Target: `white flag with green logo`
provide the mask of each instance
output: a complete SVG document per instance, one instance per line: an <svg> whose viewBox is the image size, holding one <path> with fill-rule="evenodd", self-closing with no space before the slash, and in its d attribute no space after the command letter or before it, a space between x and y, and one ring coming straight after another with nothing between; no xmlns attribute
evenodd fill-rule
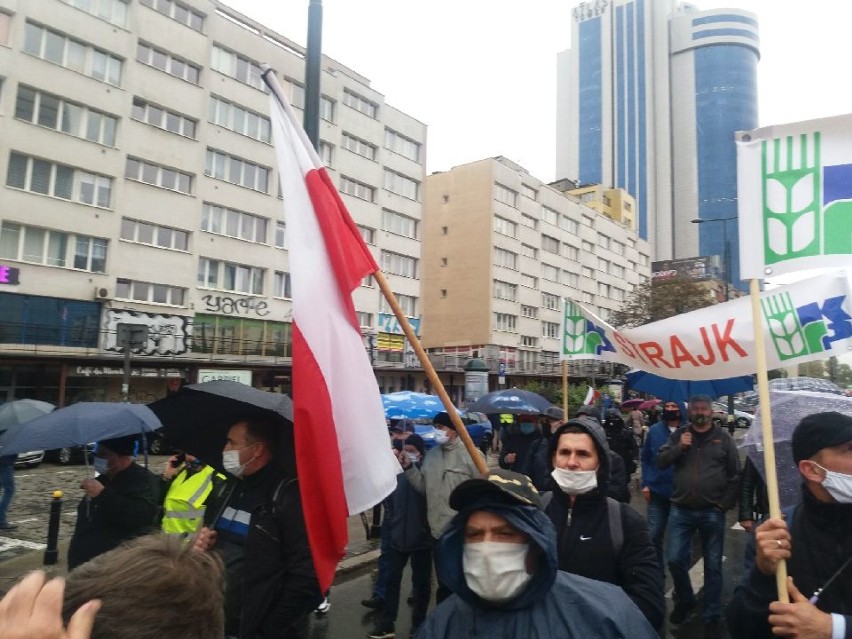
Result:
<svg viewBox="0 0 852 639"><path fill-rule="evenodd" d="M836 117L762 128L737 134L739 241L740 249L740 274L743 279L761 278L814 268L852 265L852 114Z"/></svg>

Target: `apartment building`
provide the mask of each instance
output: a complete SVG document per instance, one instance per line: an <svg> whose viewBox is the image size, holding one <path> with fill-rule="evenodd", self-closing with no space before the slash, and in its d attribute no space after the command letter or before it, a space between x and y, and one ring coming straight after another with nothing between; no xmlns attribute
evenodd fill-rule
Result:
<svg viewBox="0 0 852 639"><path fill-rule="evenodd" d="M119 396L125 343L133 345L131 401L151 401L184 382L224 377L267 388L287 389L291 367L291 301L286 243L287 212L283 211L268 118L268 96L260 77L260 63L271 64L296 108L303 107L304 48L214 0L0 0L0 303L0 401L31 396L54 402L115 399ZM421 314L419 230L426 150L426 125L390 106L365 77L328 57L323 59L319 154L408 315L415 319ZM368 278L354 296L365 342L383 386L390 390L411 385L411 350L378 290Z"/></svg>
<svg viewBox="0 0 852 639"><path fill-rule="evenodd" d="M459 377L449 373L460 370L470 358L482 358L490 370L492 388L496 386L501 369L507 386L520 385L531 379L553 379L562 374L559 359L562 299L566 297L584 304L605 318L620 305L636 284L650 276L650 247L631 227L605 216L558 189L533 177L524 168L500 156L463 165L427 177L423 219L423 298L422 341L439 370L444 372L444 382L460 396ZM587 376L602 372L593 364L571 364L571 375Z"/></svg>

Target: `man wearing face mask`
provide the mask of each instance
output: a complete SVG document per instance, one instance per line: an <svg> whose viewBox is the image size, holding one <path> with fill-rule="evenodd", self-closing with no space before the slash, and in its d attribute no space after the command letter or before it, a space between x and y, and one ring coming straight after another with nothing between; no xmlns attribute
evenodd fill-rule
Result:
<svg viewBox="0 0 852 639"><path fill-rule="evenodd" d="M619 585L655 629L661 627L665 610L661 572L645 519L631 507L606 496L606 487L609 476L609 459L606 434L598 422L586 416L570 420L556 430L550 441L549 451L552 465L552 477L557 487L549 496L545 511L557 530L559 570Z"/></svg>
<svg viewBox="0 0 852 639"><path fill-rule="evenodd" d="M459 437L447 412L440 412L434 418L436 446L427 452L419 468L406 457L400 459L406 476L412 487L426 498L427 510L427 518L434 544L446 528L455 513L449 502L453 489L465 480L478 476L478 472L474 463ZM451 593L439 578L436 599L439 603Z"/></svg>
<svg viewBox="0 0 852 639"><path fill-rule="evenodd" d="M286 638L301 639L307 636L310 614L324 600L319 587L308 542L295 463L291 431L285 432L280 424L261 420L249 420L235 423L229 430L222 456L223 467L234 478L211 495L205 512L204 523L194 541L197 551L217 551L224 561L226 581L225 612L225 636L246 639Z"/></svg>
<svg viewBox="0 0 852 639"><path fill-rule="evenodd" d="M99 474L96 478L83 480L80 485L85 494L78 507L75 530L69 545L68 558L69 571L95 557L116 547L124 541L153 531L157 506L158 490L157 477L133 461L138 438L127 436L99 442L93 464Z"/></svg>
<svg viewBox="0 0 852 639"><path fill-rule="evenodd" d="M804 637L815 639L852 639L852 416L833 411L806 416L797 426L792 437L793 458L803 479L801 503L785 510L783 519L771 518L757 527L754 541L750 540L746 553L755 556L754 566L737 589L728 610L729 627L734 638L764 639L775 636ZM777 601L775 575L779 559L786 560L791 604Z"/></svg>
<svg viewBox="0 0 852 639"><path fill-rule="evenodd" d="M503 445L498 462L500 467L505 469L519 472L527 468L530 452L536 449L538 441L542 439L542 435L536 422L536 417L531 415L519 415L517 424L512 426L511 430L507 431L503 439Z"/></svg>
<svg viewBox="0 0 852 639"><path fill-rule="evenodd" d="M683 624L696 602L689 574L692 552L692 537L697 531L701 537L704 566L704 608L702 616L706 637L715 637L721 634L720 624L722 585L722 563L725 527L725 512L736 504L740 464L737 449L728 432L712 423L712 399L705 395L697 395L690 398L688 410L689 423L675 431L661 448L657 460L658 468L663 469L672 466L674 471L666 557L678 599L668 621L674 624Z"/></svg>
<svg viewBox="0 0 852 639"><path fill-rule="evenodd" d="M491 472L487 477L468 480L457 487L451 497L451 506L459 511L442 537L438 549L438 576L450 586L454 594L434 610L421 627L417 639L456 639L460 637L488 637L492 639L531 639L538 636L568 639L592 637L599 639L625 638L650 639L657 635L636 607L619 587L557 570L556 536L553 526L541 509L541 498L527 476L500 469Z"/></svg>
<svg viewBox="0 0 852 639"><path fill-rule="evenodd" d="M225 481L225 477L215 472L212 467L204 465L201 461L191 454L181 453L170 458L165 466L160 483L161 502L163 506L161 528L164 533L185 536L196 533L201 525L207 499L213 488L213 481Z"/></svg>

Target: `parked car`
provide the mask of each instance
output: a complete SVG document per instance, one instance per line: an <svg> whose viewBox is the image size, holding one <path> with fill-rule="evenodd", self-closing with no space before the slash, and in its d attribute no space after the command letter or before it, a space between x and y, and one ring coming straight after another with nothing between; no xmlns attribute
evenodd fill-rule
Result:
<svg viewBox="0 0 852 639"><path fill-rule="evenodd" d="M47 451L46 452L43 460L61 465L83 464L85 461L85 456L88 455L88 460L91 464L92 452L95 444L90 444L84 447L82 446L66 447Z"/></svg>
<svg viewBox="0 0 852 639"><path fill-rule="evenodd" d="M31 451L19 453L16 458L14 465L15 467L36 468L44 459L45 455L45 451L41 450Z"/></svg>
<svg viewBox="0 0 852 639"><path fill-rule="evenodd" d="M727 425L728 411L727 403L717 402L713 402L713 414L712 419L713 423L723 427ZM733 414L737 428L749 428L754 420L754 415L744 411L734 409Z"/></svg>
<svg viewBox="0 0 852 639"><path fill-rule="evenodd" d="M464 412L461 416L474 443L485 455L489 449L493 438L493 428L491 423L485 414L476 412ZM434 425L430 422L423 423L415 422L415 432L423 439L425 447L428 450L435 446Z"/></svg>

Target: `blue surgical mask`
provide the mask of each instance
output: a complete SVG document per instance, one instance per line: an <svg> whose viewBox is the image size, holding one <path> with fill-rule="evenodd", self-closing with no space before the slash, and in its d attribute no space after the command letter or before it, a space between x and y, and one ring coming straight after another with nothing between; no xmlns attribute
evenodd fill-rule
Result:
<svg viewBox="0 0 852 639"><path fill-rule="evenodd" d="M529 422L523 422L520 427L521 434L528 435L533 433L537 430L535 424Z"/></svg>
<svg viewBox="0 0 852 639"><path fill-rule="evenodd" d="M108 470L108 460L104 458L94 457L93 462L93 467L95 471L99 474L105 474Z"/></svg>

